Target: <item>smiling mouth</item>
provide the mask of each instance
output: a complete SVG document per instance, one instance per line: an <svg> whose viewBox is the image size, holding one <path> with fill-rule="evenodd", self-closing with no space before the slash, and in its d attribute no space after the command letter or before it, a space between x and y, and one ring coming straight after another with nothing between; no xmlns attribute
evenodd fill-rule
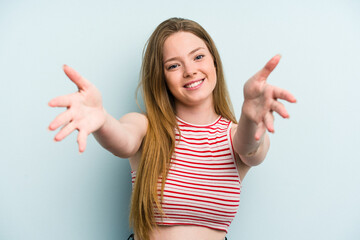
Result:
<svg viewBox="0 0 360 240"><path fill-rule="evenodd" d="M194 82L192 82L183 86L186 88L192 88L196 87L201 84L204 80L205 79L202 79Z"/></svg>

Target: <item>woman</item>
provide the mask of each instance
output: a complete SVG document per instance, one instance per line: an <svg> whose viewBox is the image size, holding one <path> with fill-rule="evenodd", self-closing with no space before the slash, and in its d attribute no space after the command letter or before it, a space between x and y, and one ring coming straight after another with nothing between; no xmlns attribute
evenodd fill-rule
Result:
<svg viewBox="0 0 360 240"><path fill-rule="evenodd" d="M285 108L277 99L295 102L294 96L285 90L267 84L266 79L279 62L280 56L276 55L262 69L246 82L244 89L244 99L240 121L236 122L226 87L220 57L210 36L200 25L193 21L174 17L165 21L158 26L148 41L143 59L140 88L141 87L147 114L130 113L117 120L109 115L103 108L100 94L96 87L68 66L64 65L66 75L78 86L79 92L55 98L48 103L52 107L67 107L66 111L55 118L48 128L52 130L64 126L55 137L55 141L60 141L73 131L78 130L79 152L85 151L87 137L91 132L102 146L117 156L129 159L133 178L133 192L130 219L135 235L128 238L147 240L163 240L194 239L219 240L224 238L238 207L241 183L250 167L260 164L264 159L269 147L269 140L266 130L273 132L273 110L285 118L289 117Z"/></svg>

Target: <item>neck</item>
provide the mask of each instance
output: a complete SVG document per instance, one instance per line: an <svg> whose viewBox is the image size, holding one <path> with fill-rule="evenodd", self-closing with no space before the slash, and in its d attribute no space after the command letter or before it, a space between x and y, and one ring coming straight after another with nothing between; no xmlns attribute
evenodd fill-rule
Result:
<svg viewBox="0 0 360 240"><path fill-rule="evenodd" d="M198 125L204 125L212 123L220 116L215 112L214 107L212 101L207 104L203 104L199 105L191 106L184 105L180 103L176 103L175 105L176 111L176 115L183 120L189 123L195 124Z"/></svg>

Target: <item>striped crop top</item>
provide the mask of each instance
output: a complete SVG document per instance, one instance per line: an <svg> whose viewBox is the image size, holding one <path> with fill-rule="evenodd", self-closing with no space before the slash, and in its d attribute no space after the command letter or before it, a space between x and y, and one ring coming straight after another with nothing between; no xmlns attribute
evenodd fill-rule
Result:
<svg viewBox="0 0 360 240"><path fill-rule="evenodd" d="M231 122L223 117L219 117L214 123L207 125L196 125L188 123L178 118L178 123L181 134L175 129L176 144L174 153L171 159L171 164L165 185L162 206L165 215L161 216L155 208L155 220L158 225L193 225L206 227L227 232L228 228L236 213L239 205L241 185L230 136ZM132 172L132 182L134 183L136 176L136 172Z"/></svg>

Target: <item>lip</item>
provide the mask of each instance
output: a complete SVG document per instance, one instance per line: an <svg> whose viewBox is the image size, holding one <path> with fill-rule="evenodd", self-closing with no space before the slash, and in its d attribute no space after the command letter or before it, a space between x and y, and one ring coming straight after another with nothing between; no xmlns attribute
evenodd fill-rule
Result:
<svg viewBox="0 0 360 240"><path fill-rule="evenodd" d="M201 78L203 79L199 79L191 81L185 84L183 87L188 90L192 90L200 88L203 83L204 83L205 79L206 78ZM199 82L197 81L202 81L201 83L194 87L184 87L191 84L192 84L196 82Z"/></svg>

